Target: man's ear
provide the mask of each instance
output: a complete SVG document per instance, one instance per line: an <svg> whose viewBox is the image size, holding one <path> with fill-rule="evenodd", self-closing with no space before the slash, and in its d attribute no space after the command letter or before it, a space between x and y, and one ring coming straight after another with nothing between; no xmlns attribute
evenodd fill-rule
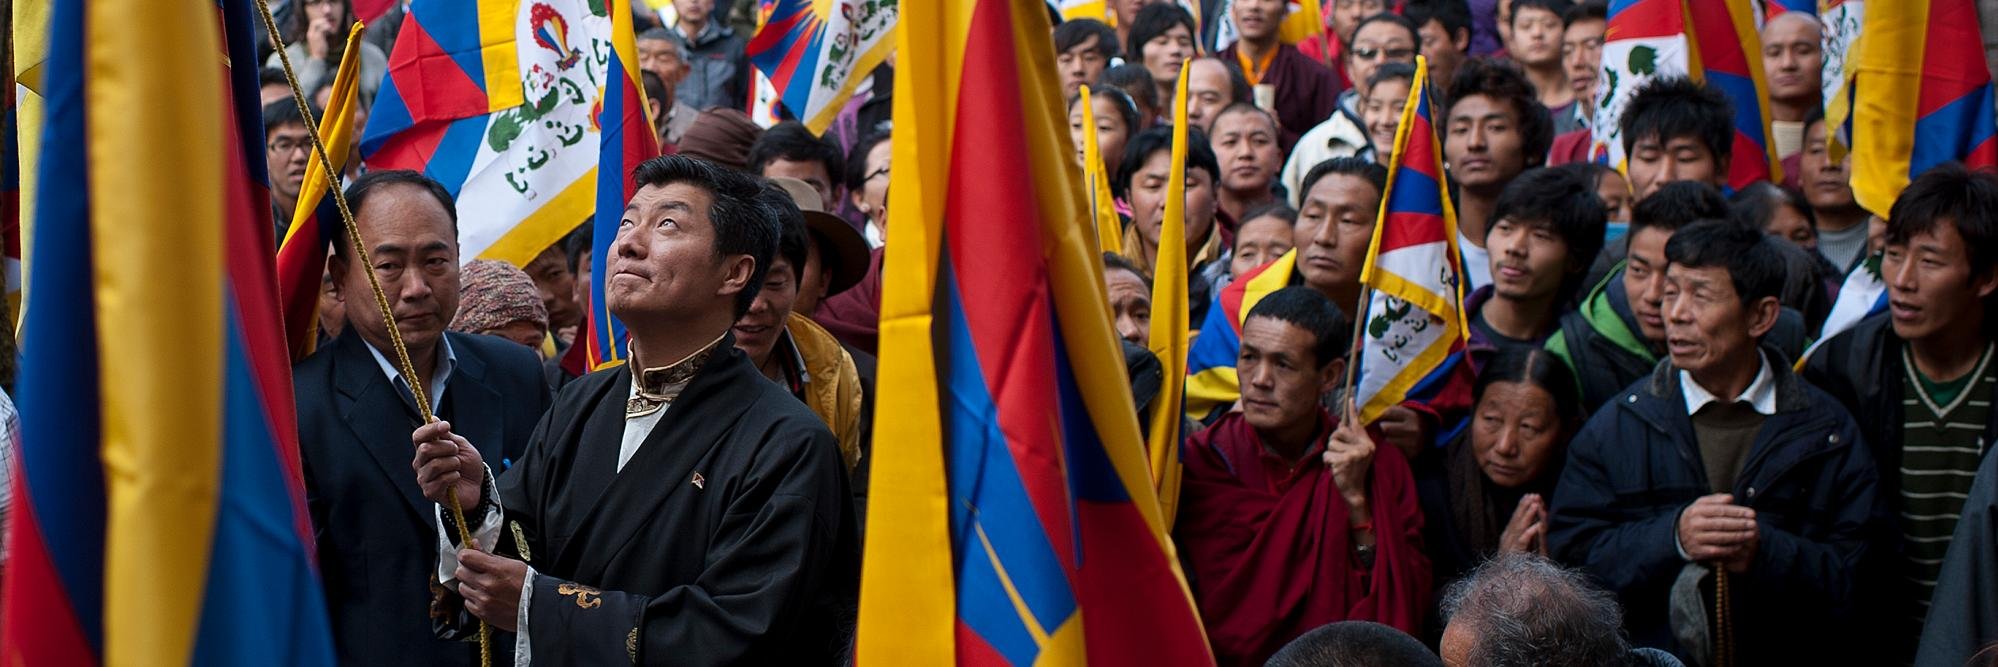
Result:
<svg viewBox="0 0 1998 667"><path fill-rule="evenodd" d="M736 295L748 288L753 277L755 266L754 258L746 254L725 257L723 261L725 272L723 283L717 293L721 295Z"/></svg>
<svg viewBox="0 0 1998 667"><path fill-rule="evenodd" d="M1980 299L1988 298L1994 291L1998 291L1998 264L1985 269L1984 275L1973 277L1973 285Z"/></svg>
<svg viewBox="0 0 1998 667"><path fill-rule="evenodd" d="M1748 313L1749 333L1752 338L1760 339L1770 331L1778 320L1781 309L1780 303L1776 297L1763 297L1749 306Z"/></svg>
<svg viewBox="0 0 1998 667"><path fill-rule="evenodd" d="M1346 374L1347 361L1343 356L1327 362L1320 370L1318 393L1321 395L1329 393L1340 386Z"/></svg>

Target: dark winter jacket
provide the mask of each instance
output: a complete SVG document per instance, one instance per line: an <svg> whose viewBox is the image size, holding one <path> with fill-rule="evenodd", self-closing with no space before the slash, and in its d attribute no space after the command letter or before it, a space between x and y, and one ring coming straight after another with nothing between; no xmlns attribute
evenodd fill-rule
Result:
<svg viewBox="0 0 1998 667"><path fill-rule="evenodd" d="M1765 346L1776 388L1776 413L1766 418L1754 440L1732 493L1736 503L1756 510L1760 544L1749 571L1728 578L1737 665L1809 664L1816 656L1840 665L1852 657L1853 644L1831 640L1879 615L1859 610L1857 591L1884 525L1885 506L1878 492L1878 474L1853 418L1824 392L1800 380L1779 353ZM1619 395L1592 418L1570 445L1569 457L1551 501L1549 548L1555 559L1582 568L1620 599L1633 645L1660 648L1687 658L1671 631L1667 608L1671 586L1687 563L1678 553L1676 523L1682 510L1711 489L1683 396L1678 371L1669 361L1658 365L1648 380Z"/></svg>

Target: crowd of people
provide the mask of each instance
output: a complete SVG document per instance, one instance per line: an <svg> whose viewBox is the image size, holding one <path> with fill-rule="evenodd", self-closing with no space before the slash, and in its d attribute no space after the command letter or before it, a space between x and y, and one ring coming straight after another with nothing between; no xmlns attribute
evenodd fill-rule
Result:
<svg viewBox="0 0 1998 667"><path fill-rule="evenodd" d="M1279 39L1289 0L1195 3L1109 0L1110 21L1058 19L1051 37L1078 157L1092 126L1124 233L1102 262L1107 296L1141 418L1169 383L1186 382L1183 475L1171 536L1215 657L1222 665L1469 665L1994 664L1998 635L1998 408L1998 174L1947 163L1913 179L1888 211L1867 211L1854 200L1850 159L1832 161L1820 92L1822 25L1808 13L1785 12L1762 23L1762 60L1783 181L1726 187L1734 154L1733 104L1716 87L1665 76L1638 89L1619 119L1628 165L1621 172L1588 159L1608 10L1604 0L1328 0L1324 29L1295 44ZM336 644L343 664L475 664L477 626L493 627L499 656L526 662L835 663L850 657L875 419L878 331L892 148L892 60L868 75L824 134L791 120L763 129L745 113L750 69L728 0L673 0L670 22L641 10L637 44L649 115L665 155L644 162L604 270L604 304L591 304L593 249L586 223L522 266L459 256L456 206L447 188L415 171L370 171L349 159L346 196L369 256L336 242L325 272L318 350L293 368L303 470ZM1468 341L1425 391L1363 424L1347 388L1362 281L1418 56L1424 57L1457 227ZM286 52L317 117L344 48L350 0L275 2ZM312 145L283 70L267 69L262 96L273 209L282 226L298 201ZM1150 340L1155 275L1186 270L1195 362L1186 377L1164 377ZM1177 105L1186 104L1184 267L1159 265ZM592 373L585 363L590 312L615 314L629 329L624 366ZM362 34L361 118L384 74L403 8ZM1885 286L1883 312L1830 328L1832 310L1855 275ZM401 342L382 319L367 273L389 299Z"/></svg>

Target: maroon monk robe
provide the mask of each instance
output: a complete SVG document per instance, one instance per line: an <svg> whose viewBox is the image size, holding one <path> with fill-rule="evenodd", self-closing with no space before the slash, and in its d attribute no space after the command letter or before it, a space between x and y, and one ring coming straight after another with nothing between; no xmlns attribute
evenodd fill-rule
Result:
<svg viewBox="0 0 1998 667"><path fill-rule="evenodd" d="M1419 637L1434 575L1421 548L1422 519L1409 465L1395 449L1375 438L1377 449L1370 468L1369 494L1376 545L1374 564L1369 572L1356 567L1351 550L1348 509L1321 455L1334 422L1329 412L1320 414L1325 425L1293 472L1291 463L1271 454L1240 413L1231 413L1192 438L1186 450L1182 488L1175 534L1215 653L1221 665L1259 665L1289 641L1323 624L1346 620L1375 621Z"/></svg>
<svg viewBox="0 0 1998 667"><path fill-rule="evenodd" d="M1279 147L1285 155L1289 154L1300 136L1330 117L1338 108L1338 97L1344 89L1337 74L1303 54L1294 45L1282 44L1259 80L1251 75L1251 82L1274 85L1275 89L1274 113L1280 124ZM1218 56L1227 63L1238 63L1236 43ZM1235 100L1251 103L1255 100Z"/></svg>

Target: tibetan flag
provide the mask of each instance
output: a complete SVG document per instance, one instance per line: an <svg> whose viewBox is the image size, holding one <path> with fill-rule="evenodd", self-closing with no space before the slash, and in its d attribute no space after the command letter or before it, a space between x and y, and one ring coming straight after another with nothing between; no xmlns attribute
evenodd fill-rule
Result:
<svg viewBox="0 0 1998 667"><path fill-rule="evenodd" d="M638 69L632 14L626 0L605 0L610 6L612 28L608 79L603 94L601 146L596 196L592 235L590 312L586 319L588 368L592 370L622 362L621 342L626 338L625 326L609 313L603 285L608 274L606 264L627 204L637 189L633 171L641 163L660 154L660 148L646 116L646 103Z"/></svg>
<svg viewBox="0 0 1998 667"><path fill-rule="evenodd" d="M1606 163L1621 167L1626 159L1619 119L1633 94L1653 78L1683 76L1715 86L1730 98L1735 117L1728 186L1736 189L1758 180L1781 181L1780 163L1770 138L1766 80L1759 63L1761 48L1753 0L1620 0L1611 4L1594 119L1592 152L1607 155Z"/></svg>
<svg viewBox="0 0 1998 667"><path fill-rule="evenodd" d="M327 193L340 185L339 172L343 170L352 151L333 147L349 147L353 138L363 24L352 24L323 116L318 122L319 134L332 153L326 157L336 173L327 174L316 155L309 159L293 218L279 247L276 264L288 346L293 362L304 358L313 352L319 333L319 296L330 242L344 241L343 223L336 203Z"/></svg>
<svg viewBox="0 0 1998 667"><path fill-rule="evenodd" d="M1843 282L1835 302L1823 325L1817 341L1798 358L1795 366L1800 370L1815 350L1827 340L1853 327L1866 318L1885 312L1888 308L1888 291L1881 273L1882 255L1877 253L1870 256L1848 273Z"/></svg>
<svg viewBox="0 0 1998 667"><path fill-rule="evenodd" d="M1732 103L1734 114L1734 131L1727 183L1730 188L1739 189L1759 180L1782 182L1780 159L1770 138L1770 117L1766 76L1761 65L1762 50L1754 0L1687 0L1685 7L1694 45L1688 71L1696 78L1723 91Z"/></svg>
<svg viewBox="0 0 1998 667"><path fill-rule="evenodd" d="M415 169L442 183L457 200L461 260L496 259L522 266L593 215L598 160L601 98L610 62L610 15L604 0L413 0L389 59L389 66L362 138L361 151L369 169Z"/></svg>
<svg viewBox="0 0 1998 667"><path fill-rule="evenodd" d="M815 133L823 133L862 80L887 57L894 44L892 34L902 8L900 0L871 0L864 2L834 3L821 0L763 0L764 21L746 47L753 66L767 76L789 110Z"/></svg>
<svg viewBox="0 0 1998 667"><path fill-rule="evenodd" d="M1770 19L1782 14L1790 12L1801 12L1813 16L1818 16L1818 0L1763 0L1764 20Z"/></svg>
<svg viewBox="0 0 1998 667"><path fill-rule="evenodd" d="M1096 125L1092 119L1084 122L1083 172L1089 194L1091 215L1094 221L1099 251L1122 254L1122 221L1115 209L1115 201L1110 188L1106 165L1100 147ZM1093 109L1090 85L1082 85L1080 91L1081 98L1080 107L1086 113Z"/></svg>
<svg viewBox="0 0 1998 667"><path fill-rule="evenodd" d="M1055 4L1063 20L1090 19L1099 21L1114 27L1115 23L1114 13L1110 12L1107 0L1058 0Z"/></svg>
<svg viewBox="0 0 1998 667"><path fill-rule="evenodd" d="M43 91L49 108L41 144L35 283L24 331L19 400L23 431L8 525L10 557L0 613L0 662L30 665L161 664L242 665L331 665L334 657L324 599L310 555L312 540L298 461L289 369L276 295L251 23L252 2L236 0L55 0ZM172 178L132 178L134 165L173 165Z"/></svg>
<svg viewBox="0 0 1998 667"><path fill-rule="evenodd" d="M1828 148L1833 158L1842 159L1851 146L1852 102L1851 76L1856 46L1863 22L1865 1L1861 0L1822 0L1819 15L1822 27L1822 46L1823 62L1821 83L1827 122L1830 129Z"/></svg>
<svg viewBox="0 0 1998 667"><path fill-rule="evenodd" d="M1359 377L1355 395L1362 423L1371 423L1388 408L1399 404L1461 359L1468 337L1463 311L1456 217L1448 195L1441 149L1432 120L1432 100L1428 92L1426 59L1418 56L1416 77L1398 129L1387 186L1361 278L1370 292L1360 344Z"/></svg>
<svg viewBox="0 0 1998 667"><path fill-rule="evenodd" d="M1205 421L1218 412L1227 410L1239 399L1240 391L1236 366L1240 350L1241 328L1248 314L1264 297L1287 286L1302 284L1296 273L1297 252L1293 249L1271 263L1236 279L1217 294L1189 351L1186 371L1185 416L1196 421Z"/></svg>
<svg viewBox="0 0 1998 667"><path fill-rule="evenodd" d="M1830 127L1849 128L1853 190L1860 206L1883 217L1906 184L1915 176L1943 162L1961 161L1971 168L1998 166L1998 143L1994 143L1993 86L1984 62L1975 3L1971 0L1907 0L1866 3L1858 38L1847 58L1849 100L1830 106L1827 121Z"/></svg>
<svg viewBox="0 0 1998 667"><path fill-rule="evenodd" d="M1057 81L1046 4L1040 0L930 0L905 4L897 39L894 164L889 204L899 250L888 254L882 304L881 414L862 583L856 659L860 665L1212 664L1212 658L1155 498L1103 286L1100 256L1092 256L1083 190Z"/></svg>
<svg viewBox="0 0 1998 667"><path fill-rule="evenodd" d="M19 125L15 91L13 18L10 3L0 3L0 21L6 24L4 34L0 34L0 264L0 273L4 273L4 291L10 297L17 295L21 288L20 263L20 194ZM7 304L6 312L13 313L15 302ZM3 323L11 327L14 322L9 316Z"/></svg>
<svg viewBox="0 0 1998 667"><path fill-rule="evenodd" d="M1151 474L1166 526L1173 524L1182 474L1179 453L1182 444L1180 431L1186 361L1188 354L1188 267L1185 230L1186 164L1188 145L1188 61L1183 61L1176 86L1168 179L1160 236L1156 253L1151 300L1153 308L1149 334L1150 350L1161 362L1163 382L1149 421L1147 448Z"/></svg>

